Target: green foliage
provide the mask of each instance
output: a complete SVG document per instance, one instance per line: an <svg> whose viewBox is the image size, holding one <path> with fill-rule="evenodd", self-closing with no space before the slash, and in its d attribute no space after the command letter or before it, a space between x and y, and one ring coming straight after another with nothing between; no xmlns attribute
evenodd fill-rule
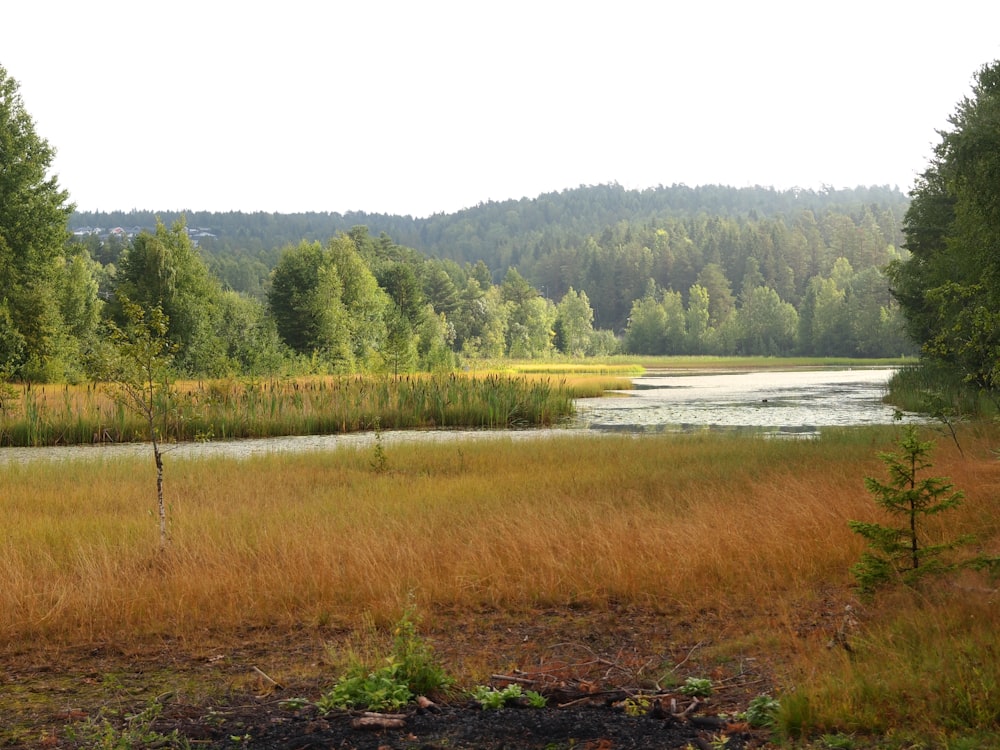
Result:
<svg viewBox="0 0 1000 750"><path fill-rule="evenodd" d="M410 607L396 625L393 636L392 658L399 664L400 674L412 691L417 694L426 695L449 688L452 684L452 680L437 661L429 644L417 633L417 618L414 610Z"/></svg>
<svg viewBox="0 0 1000 750"><path fill-rule="evenodd" d="M162 712L162 704L156 701L150 701L146 707L138 713L125 716L123 722L114 722L103 712L96 718L89 718L85 721L67 728L67 734L70 741L95 750L135 750L139 748L170 748L185 749L190 747L189 743L174 730L166 735L154 729L154 724Z"/></svg>
<svg viewBox="0 0 1000 750"><path fill-rule="evenodd" d="M648 697L640 694L627 698L624 703L624 710L627 715L633 717L642 716L649 712L651 702Z"/></svg>
<svg viewBox="0 0 1000 750"><path fill-rule="evenodd" d="M350 673L345 675L326 693L316 702L317 708L324 714L336 709L363 708L374 711L393 710L400 708L410 702L414 695L401 672L401 666L390 659L388 664L378 669L364 673Z"/></svg>
<svg viewBox="0 0 1000 750"><path fill-rule="evenodd" d="M390 656L385 657L381 666L374 667L359 655L352 654L345 672L333 687L315 703L322 713L341 708L366 708L373 711L398 709L412 700L415 695L425 695L448 689L453 682L434 658L432 649L417 633L414 613L410 608L395 625Z"/></svg>
<svg viewBox="0 0 1000 750"><path fill-rule="evenodd" d="M761 694L752 699L748 705L746 713L746 719L751 727L770 727L774 725L776 715L780 708L780 702L776 699L766 694Z"/></svg>
<svg viewBox="0 0 1000 750"><path fill-rule="evenodd" d="M470 693L474 700L478 702L484 710L497 710L512 704L516 704L534 708L544 708L547 702L545 697L536 691L524 691L519 684L513 683L501 689L481 685L474 688Z"/></svg>
<svg viewBox="0 0 1000 750"><path fill-rule="evenodd" d="M97 304L90 282L90 268L85 265L67 274L65 248L68 218L73 209L66 191L60 189L56 178L47 175L56 151L35 132L34 122L24 107L17 82L0 65L0 370L18 378L47 381L64 379L67 370L77 369L79 334L90 335L93 319L86 316L76 320L65 317L81 311L65 305L75 295L84 307Z"/></svg>
<svg viewBox="0 0 1000 750"><path fill-rule="evenodd" d="M222 292L218 281L212 276L190 239L183 220L179 220L169 229L159 220L154 231L140 233L127 248L120 261L116 281L116 295L110 306L111 317L119 325L129 325L130 319L119 300L127 299L145 309L159 308L167 322L166 338L170 342L179 367L190 373L217 374L223 344L217 340L218 318Z"/></svg>
<svg viewBox="0 0 1000 750"><path fill-rule="evenodd" d="M713 692L712 682L706 678L688 677L682 685L678 688L678 692L693 697L709 697Z"/></svg>
<svg viewBox="0 0 1000 750"><path fill-rule="evenodd" d="M996 126L1000 113L1000 60L983 66L975 75L972 96L962 100L949 120L952 129L943 131L930 165L918 181L905 220L906 245L912 254L910 259L895 261L888 268L894 292L903 309L911 336L922 345L923 356L952 368L978 387L993 391L1000 387L1000 265L995 249L1000 241L1000 132Z"/></svg>
<svg viewBox="0 0 1000 750"><path fill-rule="evenodd" d="M866 476L864 485L880 507L892 516L903 518L903 525L899 527L872 522L849 521L850 528L868 541L869 548L852 570L862 594L869 595L880 587L897 579L911 586L925 575L953 570L956 565L945 562L944 553L969 542L970 537L962 537L945 543L931 544L924 538L922 519L958 506L963 496L962 492L952 492L952 485L942 478L917 476L932 466L929 459L933 443L920 441L915 427L909 426L899 441L900 452L878 454L890 473L888 483Z"/></svg>
<svg viewBox="0 0 1000 750"><path fill-rule="evenodd" d="M911 346L898 335L898 313L879 268L895 257L905 195L885 189L783 193L753 189L669 187L638 193L613 186L596 186L523 201L483 205L458 214L420 219L366 215L254 215L191 213L188 219L218 236L200 239L199 250L218 277L258 301L266 295L276 335L295 354L251 363L236 323L219 321L219 312L201 317L188 346L178 351L178 364L188 373L256 372L319 373L358 371L400 372L454 368L457 352L469 358L509 356L547 358L557 350L576 355L614 353L628 327L633 304L653 285L662 315L646 334L630 336L633 351L766 354L796 346L821 354L899 355ZM121 253L111 240L81 242L104 266L105 290L113 288L114 264L131 263L128 242ZM145 213L77 216L99 226L151 226L156 217ZM817 306L806 297L812 278L831 282L843 293L836 306ZM788 336L789 306L808 319ZM772 289L772 296L753 299L756 288ZM633 334L641 334L641 315L632 317ZM293 258L304 245L316 256ZM740 287L739 310L731 290ZM163 304L172 321L181 317ZM163 213L169 222L182 216Z"/></svg>

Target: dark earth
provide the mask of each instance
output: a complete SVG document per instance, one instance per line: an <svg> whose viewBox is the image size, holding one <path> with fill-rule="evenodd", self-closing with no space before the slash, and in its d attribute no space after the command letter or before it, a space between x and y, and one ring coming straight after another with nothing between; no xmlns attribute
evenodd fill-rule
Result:
<svg viewBox="0 0 1000 750"><path fill-rule="evenodd" d="M197 710L172 709L161 716L158 726L175 729L196 747L215 748L251 747L272 750L298 750L326 748L350 748L359 750L483 748L493 750L579 748L594 750L648 750L664 748L721 748L722 738L728 738L724 747L733 750L765 746L766 733L752 732L745 726L706 716L677 720L647 715L635 717L597 701L565 708L511 708L484 710L477 705L442 706L436 710L413 709L402 714L404 726L396 729L359 729L351 726L358 714L338 713L322 717L312 708L294 712L283 711L272 705L250 704L223 710L206 722L206 716Z"/></svg>
<svg viewBox="0 0 1000 750"><path fill-rule="evenodd" d="M320 713L314 704L331 685L336 667L328 659L328 646L346 633L336 628L261 629L194 641L169 638L125 644L103 643L59 647L38 644L0 649L0 748L215 748L400 750L461 748L546 750L745 749L773 747L768 729L751 729L740 716L755 696L774 693L774 680L764 660L741 651L735 655L720 631L731 626L704 614L695 622L685 622L632 608L614 608L601 612L559 609L516 616L496 611L444 615L422 632L449 673L466 676L463 689L432 697L430 706L412 705L390 716L389 725L359 729L360 710ZM546 708L519 706L485 710L469 697L468 688L481 683L503 688L506 677L546 696ZM712 696L696 700L678 690L687 677L710 678ZM130 744L113 744L127 735Z"/></svg>

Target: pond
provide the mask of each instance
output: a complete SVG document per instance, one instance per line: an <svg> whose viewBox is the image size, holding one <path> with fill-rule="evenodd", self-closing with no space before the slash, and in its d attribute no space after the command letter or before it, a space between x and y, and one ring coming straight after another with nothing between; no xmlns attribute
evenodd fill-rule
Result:
<svg viewBox="0 0 1000 750"><path fill-rule="evenodd" d="M633 379L634 391L621 391L618 398L584 399L578 401L577 426L594 430L638 432L681 432L701 430L748 430L779 437L806 437L818 435L821 427L884 424L893 423L895 409L882 401L894 369L889 368L811 370L678 373L652 373ZM904 421L920 421L917 415L904 415Z"/></svg>
<svg viewBox="0 0 1000 750"><path fill-rule="evenodd" d="M408 441L503 440L549 437L571 431L595 435L605 431L643 433L712 430L750 431L774 437L810 437L818 435L822 426L888 424L893 421L894 408L881 402L893 370L888 368L861 369L679 373L652 373L633 379L634 390L617 392L609 397L577 400L578 415L561 429L390 431L380 433L386 445ZM173 445L164 447L168 458L225 456L244 457L274 453L331 450L342 447L370 448L376 441L373 432L342 435L300 436ZM142 444L32 448L0 448L0 464L43 459L56 460L104 458L131 455L151 455L150 446ZM903 421L920 421L916 415L907 415Z"/></svg>

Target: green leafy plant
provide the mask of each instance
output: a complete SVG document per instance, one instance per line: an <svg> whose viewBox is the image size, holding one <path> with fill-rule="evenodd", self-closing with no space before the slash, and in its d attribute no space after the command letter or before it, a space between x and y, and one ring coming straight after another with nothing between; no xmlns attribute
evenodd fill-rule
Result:
<svg viewBox="0 0 1000 750"><path fill-rule="evenodd" d="M400 673L399 665L390 660L389 664L377 670L364 674L347 674L315 703L321 713L327 713L332 710L346 708L365 708L374 711L394 710L406 705L414 696Z"/></svg>
<svg viewBox="0 0 1000 750"><path fill-rule="evenodd" d="M453 680L435 658L432 647L416 632L419 619L412 605L405 612L394 628L392 654L392 658L399 666L400 675L415 694L424 695L446 690L452 686Z"/></svg>
<svg viewBox="0 0 1000 750"><path fill-rule="evenodd" d="M762 694L752 699L748 705L746 713L746 719L749 725L757 728L764 727L770 727L774 725L776 715L780 707L780 702L776 699L766 694Z"/></svg>
<svg viewBox="0 0 1000 750"><path fill-rule="evenodd" d="M678 690L682 694L694 697L707 697L711 695L713 691L712 685L710 679L704 678L688 677Z"/></svg>
<svg viewBox="0 0 1000 750"><path fill-rule="evenodd" d="M471 692L472 697L486 710L491 709L496 710L516 702L534 708L544 708L547 702L546 697L535 691L524 691L519 684L514 683L502 689L498 689L487 686L477 686Z"/></svg>
<svg viewBox="0 0 1000 750"><path fill-rule="evenodd" d="M417 634L415 614L411 608L406 611L394 628L391 654L383 659L385 663L376 668L354 654L344 674L333 687L316 702L317 708L323 713L342 708L367 708L371 710L392 710L404 706L416 695L432 693L450 688L452 680L434 658L432 648Z"/></svg>
<svg viewBox="0 0 1000 750"><path fill-rule="evenodd" d="M894 580L912 585L925 575L950 571L958 566L944 562L944 553L973 540L969 535L937 544L925 542L921 520L958 506L963 498L963 492L952 490L953 486L945 478L933 477L917 478L921 473L932 466L929 458L933 443L919 440L915 427L909 426L899 441L900 453L879 453L889 472L889 482L883 482L871 477L865 477L865 485L877 504L891 515L902 517L904 522L900 528L872 522L848 521L850 528L868 541L869 547L852 569L862 595L870 595L878 588Z"/></svg>
<svg viewBox="0 0 1000 750"><path fill-rule="evenodd" d="M71 741L96 750L130 750L147 747L187 749L190 744L175 730L166 735L152 728L155 722L162 712L162 704L153 699L138 713L125 716L122 726L117 726L103 713L95 718L89 718L84 722L66 730Z"/></svg>

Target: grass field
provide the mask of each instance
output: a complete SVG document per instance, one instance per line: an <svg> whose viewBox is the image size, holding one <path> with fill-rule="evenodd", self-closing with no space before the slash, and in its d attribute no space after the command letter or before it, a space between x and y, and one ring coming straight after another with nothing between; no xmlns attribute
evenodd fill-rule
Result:
<svg viewBox="0 0 1000 750"><path fill-rule="evenodd" d="M520 642L497 643L520 622L550 620L553 640L615 612L649 624L646 659L652 672L669 670L669 656L692 645L673 633L689 633L699 645L686 666L710 673L752 660L767 665L782 702L782 726L789 737L856 737L856 748L873 734L882 747L986 747L1000 735L1000 640L996 585L979 577L943 580L919 594L895 592L869 603L856 600L849 571L863 547L846 520L880 518L861 478L884 472L876 451L893 448L894 428L827 431L820 440L790 442L714 435L685 437L559 436L538 439L392 445L380 456L367 449L235 459L166 460L166 491L172 542L158 553L153 458L108 459L4 466L0 502L5 538L0 550L0 636L8 657L80 652L81 644L113 644L122 653L169 641L178 655L230 649L253 633L314 641L345 637L366 621L388 626L412 603L447 655L446 667L464 684L472 685L517 656ZM964 458L949 439L938 439L933 474L947 476L968 496L961 508L935 519L929 533L945 536L974 531L983 551L1000 554L1000 467L994 454L996 430L966 425L960 435ZM467 635L488 620L499 624L499 636L478 651ZM853 652L826 646L845 627ZM943 744L914 745L923 736Z"/></svg>

